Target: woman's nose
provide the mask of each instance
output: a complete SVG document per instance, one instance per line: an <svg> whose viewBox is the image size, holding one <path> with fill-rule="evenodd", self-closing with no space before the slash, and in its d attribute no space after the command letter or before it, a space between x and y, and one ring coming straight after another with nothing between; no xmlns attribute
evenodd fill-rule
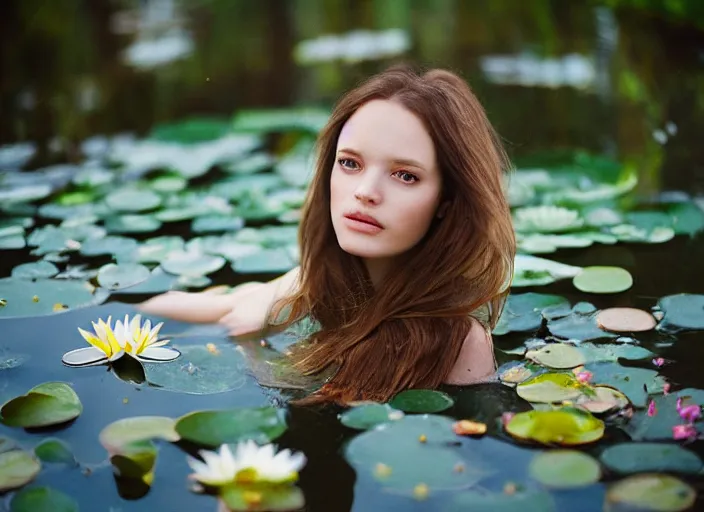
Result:
<svg viewBox="0 0 704 512"><path fill-rule="evenodd" d="M358 185L355 191L355 198L359 201L365 204L378 204L381 200L381 193L379 189L379 185L374 177L369 174L363 177L361 181Z"/></svg>

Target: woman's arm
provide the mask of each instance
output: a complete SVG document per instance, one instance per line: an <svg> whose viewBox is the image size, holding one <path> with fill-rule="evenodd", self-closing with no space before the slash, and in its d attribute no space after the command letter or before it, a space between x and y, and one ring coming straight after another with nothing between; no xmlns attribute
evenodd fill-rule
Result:
<svg viewBox="0 0 704 512"><path fill-rule="evenodd" d="M446 384L461 385L466 385L480 382L488 378L496 371L493 344L490 334L477 319L472 318L472 326L465 339L455 364L445 380Z"/></svg>
<svg viewBox="0 0 704 512"><path fill-rule="evenodd" d="M199 323L220 323L228 328L231 335L235 336L257 331L264 326L271 306L277 301L294 292L298 284L299 266L278 278L266 283L252 283L242 286L227 294L171 292L156 296L138 305L138 309L145 313L183 321Z"/></svg>

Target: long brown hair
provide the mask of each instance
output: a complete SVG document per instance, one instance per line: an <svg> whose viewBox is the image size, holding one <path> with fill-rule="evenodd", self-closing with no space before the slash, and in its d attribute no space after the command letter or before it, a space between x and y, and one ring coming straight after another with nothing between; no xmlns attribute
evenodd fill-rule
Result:
<svg viewBox="0 0 704 512"><path fill-rule="evenodd" d="M296 367L306 374L317 374L333 365L338 369L325 385L308 399L309 403L320 401L386 400L405 388L437 388L453 368L471 324L470 316L480 308L488 309L487 328L494 328L503 307L513 269L515 242L509 206L503 192L503 172L509 168L507 156L479 101L460 77L448 71L436 69L420 75L406 66L392 68L371 78L341 98L318 139L315 173L306 198L299 231L300 269L298 292L273 306L271 319L286 311L284 325L309 314L320 324L320 330L290 354ZM419 117L433 140L443 181L443 201L450 201L444 217L434 220L424 238L404 256L404 265L388 275L375 291L362 260L342 250L337 242L330 215L330 182L338 138L344 124L360 106L374 99L395 100Z"/></svg>

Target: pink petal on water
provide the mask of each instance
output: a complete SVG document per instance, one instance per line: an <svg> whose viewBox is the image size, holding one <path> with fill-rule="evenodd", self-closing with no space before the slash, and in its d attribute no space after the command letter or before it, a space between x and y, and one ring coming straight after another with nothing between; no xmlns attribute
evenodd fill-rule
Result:
<svg viewBox="0 0 704 512"><path fill-rule="evenodd" d="M657 414L657 410L656 405L654 400L651 400L648 406L647 413L649 417L653 417Z"/></svg>
<svg viewBox="0 0 704 512"><path fill-rule="evenodd" d="M692 423L701 417L701 406L694 404L678 408L678 412L681 418L688 422L688 423Z"/></svg>
<svg viewBox="0 0 704 512"><path fill-rule="evenodd" d="M507 425L515 415L515 413L511 412L506 412L504 413L503 413L501 418L503 427L506 428Z"/></svg>
<svg viewBox="0 0 704 512"><path fill-rule="evenodd" d="M695 439L699 435L693 425L689 424L685 424L683 425L676 425L672 427L673 431L673 438L676 440L691 440Z"/></svg>
<svg viewBox="0 0 704 512"><path fill-rule="evenodd" d="M585 370L578 373L576 376L577 379L580 383L585 384L589 383L593 377L593 373Z"/></svg>
<svg viewBox="0 0 704 512"><path fill-rule="evenodd" d="M659 367L663 366L665 362L664 358L660 357L652 359L652 363L656 366Z"/></svg>
<svg viewBox="0 0 704 512"><path fill-rule="evenodd" d="M664 395L668 395L670 391L671 387L671 383L667 382L663 385L663 393Z"/></svg>

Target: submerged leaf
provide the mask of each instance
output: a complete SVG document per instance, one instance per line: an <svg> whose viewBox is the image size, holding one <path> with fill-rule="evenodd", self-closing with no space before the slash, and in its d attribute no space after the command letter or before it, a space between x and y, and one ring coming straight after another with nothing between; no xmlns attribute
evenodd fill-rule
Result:
<svg viewBox="0 0 704 512"><path fill-rule="evenodd" d="M32 487L23 489L14 496L10 504L10 512L79 512L79 507L75 500L62 492L49 487Z"/></svg>
<svg viewBox="0 0 704 512"><path fill-rule="evenodd" d="M674 472L690 474L697 474L704 468L702 461L697 454L678 445L669 443L642 443L628 442L610 446L602 452L600 458L603 464L611 470L620 473L657 472Z"/></svg>
<svg viewBox="0 0 704 512"><path fill-rule="evenodd" d="M23 486L34 479L41 469L41 465L37 459L29 453L22 450L12 450L0 454L0 493Z"/></svg>
<svg viewBox="0 0 704 512"><path fill-rule="evenodd" d="M590 485L598 481L601 477L601 469L598 461L586 454L575 450L552 450L536 455L533 459L529 468L530 475L539 482L549 487L563 489L576 488Z"/></svg>
<svg viewBox="0 0 704 512"><path fill-rule="evenodd" d="M688 509L696 502L696 491L688 484L674 477L668 475L652 473L632 476L619 481L611 485L608 490L606 499L609 506L619 505L637 509L662 512L676 512Z"/></svg>

